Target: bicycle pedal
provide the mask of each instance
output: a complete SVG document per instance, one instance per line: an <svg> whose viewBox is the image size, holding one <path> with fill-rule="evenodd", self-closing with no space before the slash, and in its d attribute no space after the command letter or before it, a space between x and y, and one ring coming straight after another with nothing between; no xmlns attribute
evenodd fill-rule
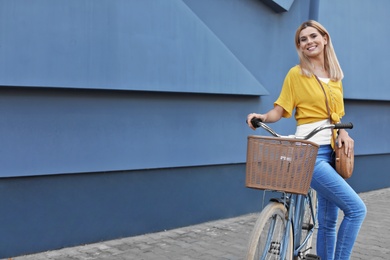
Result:
<svg viewBox="0 0 390 260"><path fill-rule="evenodd" d="M303 224L302 225L302 229L305 230L309 230L313 229L314 225L313 224L309 224L305 223Z"/></svg>
<svg viewBox="0 0 390 260"><path fill-rule="evenodd" d="M321 260L321 257L318 256L313 254L306 254L303 259L306 260Z"/></svg>

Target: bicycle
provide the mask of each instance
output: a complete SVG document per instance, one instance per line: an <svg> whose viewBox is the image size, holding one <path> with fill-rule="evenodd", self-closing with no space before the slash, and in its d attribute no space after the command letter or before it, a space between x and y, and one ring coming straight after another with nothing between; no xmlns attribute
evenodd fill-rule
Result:
<svg viewBox="0 0 390 260"><path fill-rule="evenodd" d="M259 259L264 260L290 260L295 259L317 260L321 258L310 253L313 234L317 224L317 201L316 192L310 186L312 176L319 145L307 140L324 129L353 129L352 123L342 124L330 124L318 127L305 136L282 136L257 118L251 120L252 126L263 128L275 137L248 135L247 159L246 164L246 184L248 188L260 189L266 191L282 192L282 198L272 198L268 204L261 212L254 226L249 242L247 252L247 260Z"/></svg>

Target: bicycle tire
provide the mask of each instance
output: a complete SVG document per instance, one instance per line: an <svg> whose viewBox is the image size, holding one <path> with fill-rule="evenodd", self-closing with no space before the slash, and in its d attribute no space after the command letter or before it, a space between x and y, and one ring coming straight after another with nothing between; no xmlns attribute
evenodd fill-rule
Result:
<svg viewBox="0 0 390 260"><path fill-rule="evenodd" d="M314 220L312 216L312 213L310 209L310 205L308 197L306 197L304 201L304 203L303 207L304 211L302 215L302 225L306 226L306 228L302 228L300 237L301 239L301 243L299 244L302 244L307 235L309 231L307 228L309 226L315 228L314 225ZM310 188L309 193L311 194L311 198L313 206L313 215L316 216L317 212L317 195L315 190ZM300 251L306 253L304 254L309 254L311 250L312 240L313 238L313 234L312 234L305 245Z"/></svg>
<svg viewBox="0 0 390 260"><path fill-rule="evenodd" d="M280 249L283 243L287 221L287 209L283 204L275 202L271 202L263 209L258 218L253 229L249 242L247 250L247 260L261 259L262 260L280 260ZM289 237L288 242L285 260L292 260L293 254L293 240L292 225L290 225ZM274 232L271 233L272 237L267 241L270 229L270 228L274 222Z"/></svg>

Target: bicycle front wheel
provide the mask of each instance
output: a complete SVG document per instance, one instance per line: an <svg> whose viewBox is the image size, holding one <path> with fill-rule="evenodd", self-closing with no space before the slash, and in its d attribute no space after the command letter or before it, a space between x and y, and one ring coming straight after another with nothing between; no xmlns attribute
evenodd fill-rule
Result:
<svg viewBox="0 0 390 260"><path fill-rule="evenodd" d="M247 251L247 260L281 260L281 251L283 247L287 246L286 255L285 260L291 260L293 253L292 246L293 240L292 231L292 227L290 224L290 229L288 233L289 236L288 241L288 245L283 245L287 221L287 211L284 205L276 202L272 202L265 207L261 213L256 223L252 232Z"/></svg>

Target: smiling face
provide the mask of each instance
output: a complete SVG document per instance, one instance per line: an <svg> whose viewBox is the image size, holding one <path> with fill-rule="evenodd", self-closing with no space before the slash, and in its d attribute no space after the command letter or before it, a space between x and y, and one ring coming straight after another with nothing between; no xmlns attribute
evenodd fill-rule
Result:
<svg viewBox="0 0 390 260"><path fill-rule="evenodd" d="M318 30L316 28L312 27L307 27L303 29L302 29L299 34L299 47L303 54L308 57L311 58L317 57L318 55L323 54L324 49L327 43L327 39L326 35L322 36Z"/></svg>

